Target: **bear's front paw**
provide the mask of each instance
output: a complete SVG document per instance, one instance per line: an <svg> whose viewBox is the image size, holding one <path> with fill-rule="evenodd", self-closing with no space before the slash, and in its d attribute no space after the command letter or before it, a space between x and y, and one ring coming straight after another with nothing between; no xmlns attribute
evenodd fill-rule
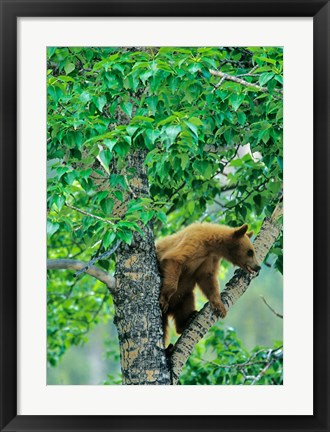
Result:
<svg viewBox="0 0 330 432"><path fill-rule="evenodd" d="M161 294L159 302L162 312L165 313L167 312L169 305L169 303L167 299L162 295Z"/></svg>
<svg viewBox="0 0 330 432"><path fill-rule="evenodd" d="M219 300L215 301L210 301L210 305L214 312L222 318L223 318L226 316L227 312L225 307L223 303Z"/></svg>

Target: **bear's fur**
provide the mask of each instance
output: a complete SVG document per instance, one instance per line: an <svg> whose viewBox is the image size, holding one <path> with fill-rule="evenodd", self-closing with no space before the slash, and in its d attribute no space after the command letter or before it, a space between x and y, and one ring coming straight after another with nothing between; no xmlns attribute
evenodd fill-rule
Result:
<svg viewBox="0 0 330 432"><path fill-rule="evenodd" d="M195 223L178 232L157 241L156 246L157 255L163 279L160 298L160 305L163 313L164 332L166 336L169 315L174 318L177 333L181 334L186 327L195 312L194 288L197 284L209 301L212 308L223 318L226 314L226 309L220 298L220 288L218 279L219 265L222 258L242 268L248 272L259 271L260 266L255 256L255 252L250 239L254 232L247 232L248 226L245 224L238 228L232 228L227 226L208 223Z"/></svg>

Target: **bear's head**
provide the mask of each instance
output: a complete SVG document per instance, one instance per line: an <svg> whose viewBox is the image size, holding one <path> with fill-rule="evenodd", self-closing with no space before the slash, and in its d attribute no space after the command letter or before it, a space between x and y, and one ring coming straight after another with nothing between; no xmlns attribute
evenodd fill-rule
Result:
<svg viewBox="0 0 330 432"><path fill-rule="evenodd" d="M249 273L258 272L261 268L259 263L256 257L255 251L253 245L250 240L253 234L253 231L248 232L248 225L244 223L241 227L233 229L228 247L228 254L226 258L232 263L240 267Z"/></svg>

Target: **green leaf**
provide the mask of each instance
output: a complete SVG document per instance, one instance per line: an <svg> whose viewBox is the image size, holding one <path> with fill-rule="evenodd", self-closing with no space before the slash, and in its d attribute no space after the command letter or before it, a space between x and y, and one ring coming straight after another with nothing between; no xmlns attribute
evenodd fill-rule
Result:
<svg viewBox="0 0 330 432"><path fill-rule="evenodd" d="M169 136L171 143L175 143L174 142L177 136L181 131L182 129L180 125L173 125L171 126L167 126L165 129L165 133L166 131L167 136Z"/></svg>
<svg viewBox="0 0 330 432"><path fill-rule="evenodd" d="M189 163L189 161L190 159L188 154L182 154L180 155L181 161L181 166L182 170L185 170Z"/></svg>
<svg viewBox="0 0 330 432"><path fill-rule="evenodd" d="M195 117L191 117L190 119L189 117L189 122L197 126L203 126L203 123L199 118Z"/></svg>
<svg viewBox="0 0 330 432"><path fill-rule="evenodd" d="M121 104L121 107L125 114L126 114L130 117L132 116L133 106L134 105L130 102L125 102Z"/></svg>
<svg viewBox="0 0 330 432"><path fill-rule="evenodd" d="M149 77L153 75L155 73L152 71L148 71L141 73L139 76L139 77L143 83L145 86L145 84Z"/></svg>
<svg viewBox="0 0 330 432"><path fill-rule="evenodd" d="M72 185L73 181L74 181L76 176L75 172L72 171L67 173L64 176L64 178L68 185Z"/></svg>
<svg viewBox="0 0 330 432"><path fill-rule="evenodd" d="M79 131L70 131L72 132L68 132L67 135L64 136L63 141L66 142L67 145L73 149L76 148L79 149L77 150L81 149L83 142L83 134Z"/></svg>
<svg viewBox="0 0 330 432"><path fill-rule="evenodd" d="M276 65L276 60L270 58L264 57L258 57L258 59L271 64Z"/></svg>
<svg viewBox="0 0 330 432"><path fill-rule="evenodd" d="M104 236L102 240L103 240L103 243L104 249L108 249L111 244L113 243L116 238L116 233L112 232L113 231L108 231Z"/></svg>
<svg viewBox="0 0 330 432"><path fill-rule="evenodd" d="M120 201L122 202L124 200L124 196L122 192L123 191L117 190L116 189L113 193L116 198Z"/></svg>
<svg viewBox="0 0 330 432"><path fill-rule="evenodd" d="M270 131L268 130L264 130L266 131L262 131L262 135L261 137L262 141L266 144L268 141L270 137Z"/></svg>
<svg viewBox="0 0 330 432"><path fill-rule="evenodd" d="M124 231L118 231L118 237L126 243L130 245L132 243L133 235L132 231L128 231L126 230Z"/></svg>
<svg viewBox="0 0 330 432"><path fill-rule="evenodd" d="M110 177L110 184L112 187L116 187L118 185L122 187L125 190L127 187L125 179L123 175L115 174L111 174Z"/></svg>
<svg viewBox="0 0 330 432"><path fill-rule="evenodd" d="M54 196L53 201L56 205L59 211L61 211L62 208L65 202L65 197L62 195L56 195L58 196Z"/></svg>
<svg viewBox="0 0 330 432"><path fill-rule="evenodd" d="M112 151L114 146L116 145L117 141L118 140L112 139L105 139L104 142L105 146L106 145L110 152Z"/></svg>
<svg viewBox="0 0 330 432"><path fill-rule="evenodd" d="M276 81L274 80L272 80L267 83L267 87L269 92L270 93L272 94L274 90L274 89L276 86Z"/></svg>
<svg viewBox="0 0 330 432"><path fill-rule="evenodd" d="M142 221L145 225L152 219L154 215L154 211L148 211L146 212L142 212L140 215L140 217Z"/></svg>
<svg viewBox="0 0 330 432"><path fill-rule="evenodd" d="M93 202L99 203L101 201L106 197L108 196L108 191L100 191L95 194L93 198Z"/></svg>
<svg viewBox="0 0 330 432"><path fill-rule="evenodd" d="M92 169L86 169L88 170L83 170L79 172L79 178L86 179L91 175L92 171Z"/></svg>
<svg viewBox="0 0 330 432"><path fill-rule="evenodd" d="M106 97L103 95L94 99L94 102L99 111L102 112L105 105L106 105L107 101Z"/></svg>
<svg viewBox="0 0 330 432"><path fill-rule="evenodd" d="M229 101L232 106L235 112L237 110L243 101L245 97L244 94L237 94L235 93L230 96Z"/></svg>
<svg viewBox="0 0 330 432"><path fill-rule="evenodd" d="M104 166L104 168L109 169L109 165L112 158L112 155L110 151L108 150L102 150L99 155L99 157L101 160Z"/></svg>
<svg viewBox="0 0 330 432"><path fill-rule="evenodd" d="M66 63L64 67L64 69L67 75L71 73L75 68L75 65L72 63Z"/></svg>
<svg viewBox="0 0 330 432"><path fill-rule="evenodd" d="M114 200L110 198L104 198L106 199L102 199L101 203L100 201L100 206L102 210L106 215L110 215L112 212L114 204Z"/></svg>
<svg viewBox="0 0 330 432"><path fill-rule="evenodd" d="M50 237L59 229L60 225L57 223L52 223L51 221L47 221L47 233Z"/></svg>
<svg viewBox="0 0 330 432"><path fill-rule="evenodd" d="M157 130L150 129L146 129L145 132L145 133L147 137L150 141L151 144L154 144L157 139L158 139L161 134L161 132Z"/></svg>
<svg viewBox="0 0 330 432"><path fill-rule="evenodd" d="M166 224L167 221L167 217L165 212L159 211L155 215L158 220L159 220L164 224Z"/></svg>
<svg viewBox="0 0 330 432"><path fill-rule="evenodd" d="M274 73L270 73L269 72L261 74L259 78L259 82L260 86L263 86L270 80L274 77Z"/></svg>
<svg viewBox="0 0 330 432"><path fill-rule="evenodd" d="M273 181L275 182L270 182L268 185L268 190L270 190L275 195L279 193L282 188L282 182L278 181Z"/></svg>
<svg viewBox="0 0 330 432"><path fill-rule="evenodd" d="M243 126L246 122L247 117L246 116L244 112L239 111L238 113L237 111L237 117L239 124Z"/></svg>
<svg viewBox="0 0 330 432"><path fill-rule="evenodd" d="M191 63L188 67L189 72L193 73L193 74L200 70L201 70L201 65L198 63Z"/></svg>
<svg viewBox="0 0 330 432"><path fill-rule="evenodd" d="M53 56L56 51L56 47L47 47L47 55L49 59Z"/></svg>
<svg viewBox="0 0 330 432"><path fill-rule="evenodd" d="M231 128L228 128L224 133L224 137L226 141L227 144L231 144L232 142L232 132Z"/></svg>
<svg viewBox="0 0 330 432"><path fill-rule="evenodd" d="M136 202L135 200L131 200L128 204L128 209L126 213L127 214L129 214L134 213L134 212L143 210L144 207L142 203L140 202Z"/></svg>
<svg viewBox="0 0 330 432"><path fill-rule="evenodd" d="M153 116L155 114L157 107L158 102L158 98L155 96L153 96L146 98L146 100L145 100L149 108L152 112Z"/></svg>
<svg viewBox="0 0 330 432"><path fill-rule="evenodd" d="M205 178L209 178L211 177L213 173L213 169L212 165L209 161L205 160L198 160L193 163L193 167Z"/></svg>
<svg viewBox="0 0 330 432"><path fill-rule="evenodd" d="M123 158L129 153L130 147L130 146L127 142L121 141L121 142L116 144L114 148L114 150L119 156Z"/></svg>
<svg viewBox="0 0 330 432"><path fill-rule="evenodd" d="M71 169L67 166L61 166L62 167L58 167L56 170L58 177L59 180L62 176L64 174L70 170Z"/></svg>
<svg viewBox="0 0 330 432"><path fill-rule="evenodd" d="M279 82L281 84L283 84L283 77L280 75L275 75L275 80Z"/></svg>
<svg viewBox="0 0 330 432"><path fill-rule="evenodd" d="M240 167L244 165L244 161L241 160L243 159L235 159L231 161L229 165L233 167Z"/></svg>
<svg viewBox="0 0 330 432"><path fill-rule="evenodd" d="M167 125L165 124L172 123L178 120L178 118L176 116L172 115L158 122L158 126Z"/></svg>
<svg viewBox="0 0 330 432"><path fill-rule="evenodd" d="M167 175L168 175L170 168L171 168L169 162L163 159L162 163L157 166L157 172L161 180L162 182Z"/></svg>
<svg viewBox="0 0 330 432"><path fill-rule="evenodd" d="M280 108L277 112L276 117L276 121L278 121L283 118L283 108Z"/></svg>
<svg viewBox="0 0 330 432"><path fill-rule="evenodd" d="M193 214L195 206L195 202L192 200L188 202L187 207L189 213L192 214Z"/></svg>
<svg viewBox="0 0 330 432"><path fill-rule="evenodd" d="M72 77L61 75L56 78L59 80L65 82L75 82L75 81Z"/></svg>
<svg viewBox="0 0 330 432"><path fill-rule="evenodd" d="M193 124L187 121L185 121L185 123L192 132L198 137L198 128Z"/></svg>
<svg viewBox="0 0 330 432"><path fill-rule="evenodd" d="M86 103L90 101L91 99L91 95L87 92L86 91L84 92L80 95L80 100L84 103Z"/></svg>
<svg viewBox="0 0 330 432"><path fill-rule="evenodd" d="M136 132L136 131L140 129L139 128L138 126L134 126L128 125L126 128L128 135L132 137Z"/></svg>
<svg viewBox="0 0 330 432"><path fill-rule="evenodd" d="M139 123L142 122L150 123L154 122L154 119L149 117L143 116L137 115L139 116L136 116L132 119L131 124Z"/></svg>

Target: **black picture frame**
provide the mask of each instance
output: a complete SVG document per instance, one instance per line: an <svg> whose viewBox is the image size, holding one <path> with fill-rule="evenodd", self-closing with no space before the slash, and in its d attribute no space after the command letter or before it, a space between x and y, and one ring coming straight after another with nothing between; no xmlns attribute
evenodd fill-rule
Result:
<svg viewBox="0 0 330 432"><path fill-rule="evenodd" d="M329 410L329 345L329 228L329 156L330 96L329 91L330 5L328 1L308 0L252 0L180 0L146 1L76 0L63 1L51 0L0 0L1 22L1 101L0 192L0 233L1 297L0 302L1 338L0 431L133 431L140 430L164 431L199 430L240 431L330 431ZM71 17L82 17L109 16L153 17L162 16L179 16L200 17L210 16L233 17L313 17L314 25L314 136L313 158L314 174L314 297L314 415L298 416L150 416L23 416L17 414L17 230L16 222L17 208L17 148L16 144L17 132L16 112L17 106L17 17ZM289 287L296 290L299 301L299 287ZM303 211L297 217L303 217ZM306 263L302 263L302 270Z"/></svg>

